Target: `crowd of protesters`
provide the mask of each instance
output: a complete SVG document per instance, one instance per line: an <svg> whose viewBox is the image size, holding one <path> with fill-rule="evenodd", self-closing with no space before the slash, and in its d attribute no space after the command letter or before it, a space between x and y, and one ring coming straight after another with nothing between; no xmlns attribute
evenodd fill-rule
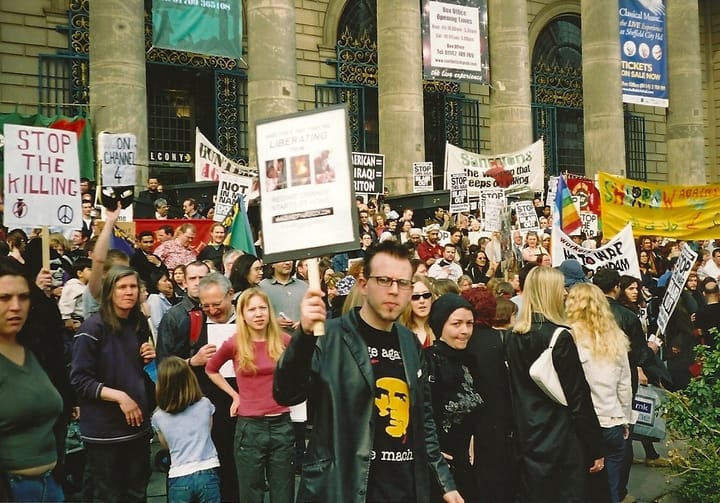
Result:
<svg viewBox="0 0 720 503"><path fill-rule="evenodd" d="M639 278L605 269L590 272L571 259L552 269L550 209L536 203L540 227L524 234L514 229L505 244L500 232L485 231L479 214L452 214L438 207L421 223L412 208L394 208L381 200L358 201L358 248L319 258L321 289L309 289L306 260L263 264L260 240L254 256L228 247L223 224L212 224L209 242L198 246L193 220L204 217L191 197L175 210L153 177L139 198L158 222L157 230L138 234L132 254L111 248L111 236L121 208L105 210L104 227L96 226L95 201L88 185L83 194L83 227L72 231L70 242L61 233L50 236L50 269L41 266L42 242L37 233L11 229L0 258L0 397L7 406L0 411L0 501L60 501L74 493L82 501L144 501L151 470L150 447L153 437L169 450L168 501L264 501L294 501L296 474L300 474L297 501L635 501L626 491L632 463L633 396L642 384L681 390L693 378L696 344L716 348L720 319L720 249L712 242L681 242L650 236L638 237ZM694 247L699 257L664 334L658 334L657 311L671 272L684 246ZM530 379L528 369L560 328L552 356L568 405L557 404ZM69 480L65 457L68 425L78 422L86 460L82 477ZM647 466L667 466L650 441L643 438ZM603 245L601 239L577 235L572 239L588 248ZM170 215L189 219L175 229L162 222ZM313 336L313 326L323 320L326 335Z"/></svg>

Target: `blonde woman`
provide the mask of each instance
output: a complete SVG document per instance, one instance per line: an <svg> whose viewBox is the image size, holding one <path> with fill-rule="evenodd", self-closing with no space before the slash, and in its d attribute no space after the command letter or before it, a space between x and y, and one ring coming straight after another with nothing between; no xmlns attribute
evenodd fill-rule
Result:
<svg viewBox="0 0 720 503"><path fill-rule="evenodd" d="M631 377L628 356L629 342L627 337L617 324L611 311L607 298L597 286L587 283L579 283L572 287L566 300L566 314L568 322L571 327L585 375L591 390L594 408L602 429L605 442L605 463L608 485L612 502L617 503L622 499L620 495L624 490L620 482L626 443L629 433L632 405L632 394Z"/></svg>
<svg viewBox="0 0 720 503"><path fill-rule="evenodd" d="M291 338L280 330L274 311L266 294L258 288L250 288L243 292L237 302L237 328L236 335L225 341L206 365L206 374L215 384L232 398L230 416L238 417L235 436L235 460L238 477L240 501L263 501L266 479L269 486L270 500L274 502L291 502L294 496L294 435L288 407L279 405L272 396L273 375L277 362ZM237 393L220 373L220 369L227 361L232 361L237 382Z"/></svg>
<svg viewBox="0 0 720 503"><path fill-rule="evenodd" d="M562 273L552 268L535 267L528 274L523 292L524 301L512 334L505 340L514 413L516 441L520 449L518 468L520 501L591 501L587 489L587 474L601 471L604 467L604 443L601 429L594 410L589 387L585 379L575 343L569 331L562 329L552 350L553 363L568 403L565 407L550 399L529 376L529 368L548 346L556 329L564 327L564 278Z"/></svg>
<svg viewBox="0 0 720 503"><path fill-rule="evenodd" d="M420 342L423 348L430 347L436 339L435 335L429 323L429 319L431 306L435 298L430 280L424 276L414 276L413 291L410 302L400 317L400 323L406 327L414 333Z"/></svg>

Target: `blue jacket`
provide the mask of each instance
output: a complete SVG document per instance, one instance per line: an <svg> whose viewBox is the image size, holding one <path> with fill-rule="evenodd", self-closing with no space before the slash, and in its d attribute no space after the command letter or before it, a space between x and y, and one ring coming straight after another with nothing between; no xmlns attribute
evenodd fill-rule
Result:
<svg viewBox="0 0 720 503"><path fill-rule="evenodd" d="M140 353L140 347L147 339L149 329L146 322L144 328L140 325L129 320L124 320L119 334L110 333L103 323L99 313L93 315L82 324L75 336L72 361L71 382L77 394L81 410L80 427L83 440L92 443L114 443L128 441L139 437L151 435L150 419L154 406L154 389L144 370L144 365ZM143 412L143 424L139 427L132 427L127 424L124 414L117 403L103 400L99 397L103 386L125 391L138 405Z"/></svg>

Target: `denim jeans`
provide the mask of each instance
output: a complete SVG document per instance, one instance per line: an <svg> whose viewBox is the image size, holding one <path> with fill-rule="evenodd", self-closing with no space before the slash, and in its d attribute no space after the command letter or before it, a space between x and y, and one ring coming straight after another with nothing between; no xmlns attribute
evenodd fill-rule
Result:
<svg viewBox="0 0 720 503"><path fill-rule="evenodd" d="M265 479L268 483L272 503L288 503L294 501L294 473L295 437L289 414L283 414L279 416L254 418L246 417L238 417L235 438L235 459L239 485L240 501L244 503L259 503L264 501Z"/></svg>
<svg viewBox="0 0 720 503"><path fill-rule="evenodd" d="M61 502L65 500L62 488L56 481L51 470L40 476L31 477L9 474L9 479L13 502Z"/></svg>
<svg viewBox="0 0 720 503"><path fill-rule="evenodd" d="M146 489L151 474L150 461L150 437L145 436L131 440L112 444L85 443L86 459L84 483L92 486L83 488L83 498L93 501L103 501L109 503L129 503L146 501Z"/></svg>
<svg viewBox="0 0 720 503"><path fill-rule="evenodd" d="M168 488L167 497L168 503L183 503L193 501L200 503L218 503L221 501L220 490L220 483L217 469L213 469L201 470L188 475L178 477L168 478Z"/></svg>
<svg viewBox="0 0 720 503"><path fill-rule="evenodd" d="M605 464L605 468L609 485L611 499L612 503L618 503L624 496L625 488L622 487L624 460L626 452L626 446L627 442L624 438L624 427L621 425L602 429L606 447Z"/></svg>

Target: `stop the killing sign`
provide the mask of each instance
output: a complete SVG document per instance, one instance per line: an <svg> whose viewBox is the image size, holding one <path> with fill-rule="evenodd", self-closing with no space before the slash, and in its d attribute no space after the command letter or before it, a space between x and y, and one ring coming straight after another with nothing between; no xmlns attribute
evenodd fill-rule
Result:
<svg viewBox="0 0 720 503"><path fill-rule="evenodd" d="M79 163L76 132L28 126L4 124L5 147L4 152L4 194L6 209L3 223L8 227L59 226L77 229L82 228L80 191L79 186Z"/></svg>

